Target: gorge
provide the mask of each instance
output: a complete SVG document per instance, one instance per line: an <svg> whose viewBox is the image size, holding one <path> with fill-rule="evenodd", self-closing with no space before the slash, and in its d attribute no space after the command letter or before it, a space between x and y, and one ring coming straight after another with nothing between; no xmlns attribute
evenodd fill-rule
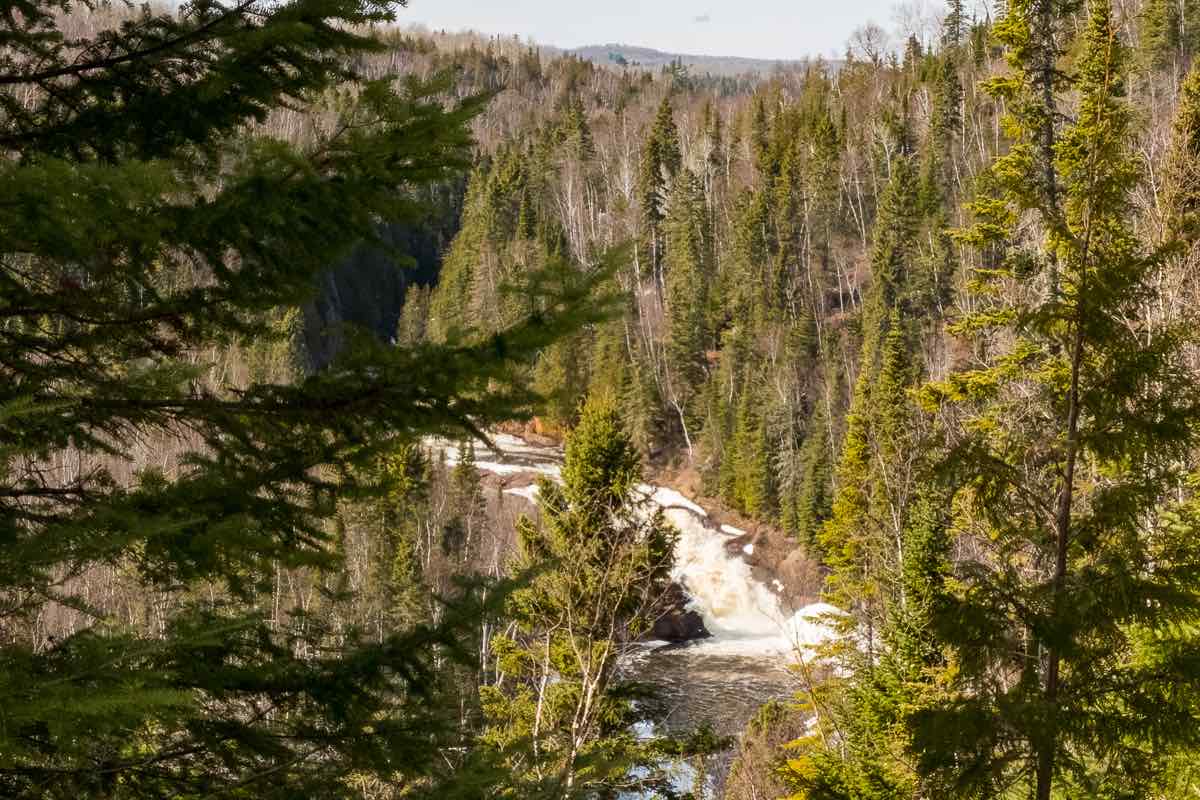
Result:
<svg viewBox="0 0 1200 800"><path fill-rule="evenodd" d="M707 510L674 488L643 483L637 490L665 515L679 533L671 575L686 600L685 612L699 616L703 626L683 641L668 642L648 636L630 646L622 659L622 673L655 686L669 713L663 718L645 721L647 732L659 727L681 731L707 724L720 736L738 736L761 705L772 700L788 700L802 687L794 667L817 660L816 648L833 636L828 617L842 613L829 603L809 602L797 608L788 607L780 578L755 573L744 557L753 554L754 544L738 544L745 532L730 525L715 523ZM496 487L507 496L530 504L526 511L534 514L532 503L538 492L534 478L560 479L563 449L553 444L536 444L511 434L499 433L489 436L494 447L475 445L473 465L480 472L503 479ZM727 753L711 767L709 792L716 792L730 761ZM457 463L459 447L445 441L432 443L450 467ZM667 606L664 615L677 610Z"/></svg>

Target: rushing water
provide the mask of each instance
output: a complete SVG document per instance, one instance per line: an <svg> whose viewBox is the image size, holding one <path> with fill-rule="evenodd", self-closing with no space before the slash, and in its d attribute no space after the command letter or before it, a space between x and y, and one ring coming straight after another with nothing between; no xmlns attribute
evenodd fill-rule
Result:
<svg viewBox="0 0 1200 800"><path fill-rule="evenodd" d="M680 645L652 642L640 643L621 667L626 674L656 686L665 712L644 728L647 732L656 727L669 731L684 731L706 723L721 735L738 735L761 705L771 699L790 697L797 688L795 674L788 666L811 655L812 647L828 638L829 630L821 618L838 610L821 602L796 610L784 609L777 590L760 582L742 557L729 551L728 542L743 531L713 524L704 508L673 489L642 484L639 488L680 531L672 576L692 597L691 608L701 614L713 637ZM558 480L562 456L560 449L533 445L513 436L497 435L494 440L500 451L476 450L476 468L503 476L535 472ZM504 490L531 500L536 496L536 485ZM720 775L708 775L706 794L714 792ZM695 783L695 774L682 769L680 782ZM444 446L447 457L453 460L457 452ZM718 770L727 767L727 759L718 764Z"/></svg>

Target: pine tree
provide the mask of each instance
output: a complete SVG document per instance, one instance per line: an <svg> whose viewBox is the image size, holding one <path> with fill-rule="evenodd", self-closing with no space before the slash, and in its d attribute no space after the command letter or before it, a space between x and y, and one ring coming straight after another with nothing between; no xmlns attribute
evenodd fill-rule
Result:
<svg viewBox="0 0 1200 800"><path fill-rule="evenodd" d="M520 632L497 637L493 644L508 680L484 689L484 709L489 721L489 740L503 749L528 740L532 746L513 755L513 785L519 787L521 797L588 797L614 790L630 781L630 766L641 763L648 787L663 781L652 752L640 751L627 732L633 710L627 695L621 691L614 669L626 646L649 627L651 607L667 586L676 532L639 494L640 458L624 429L612 397L589 398L566 444L561 487L544 479L539 485L539 522L523 517L518 524L521 569L533 575L531 582L514 593L508 606Z"/></svg>
<svg viewBox="0 0 1200 800"><path fill-rule="evenodd" d="M392 6L354 0L297 0L272 4L190 4L176 15L139 8L99 33L67 34L73 3L24 4L0 22L5 45L0 56L0 230L0 535L4 633L0 640L0 794L13 798L234 796L276 798L352 796L352 773L410 786L440 771L441 747L455 742L440 704L437 663L456 654L464 620L392 630L380 636L271 605L274 577L287 570L337 571L339 543L334 517L343 498L380 496L387 486L374 466L380 456L429 433L458 436L533 409L520 372L537 351L592 313L582 301L532 286L539 315L480 344L394 348L352 331L333 365L310 374L238 383L213 363L240 343L279 336L274 321L291 319L316 290L319 277L361 241L377 242L379 223L419 219L426 213L417 188L459 175L470 164L470 122L483 101L444 105L448 82L366 78L360 70L384 45L367 31L392 20ZM328 121L302 142L284 142L263 125L273 112L324 102ZM135 610L126 616L93 588L105 569L127 581ZM47 604L79 612L48 636L40 621ZM153 627L138 625L137 612L158 611ZM140 449L154 449L153 463L137 462Z"/></svg>
<svg viewBox="0 0 1200 800"><path fill-rule="evenodd" d="M665 222L666 248L664 267L666 286L667 335L666 340L667 369L671 377L673 402L680 407L695 395L706 375L706 353L709 341L707 328L709 285L712 271L712 249L711 232L701 184L689 170L681 170L670 196L668 216Z"/></svg>
<svg viewBox="0 0 1200 800"><path fill-rule="evenodd" d="M652 266L657 266L661 255L660 227L664 217L664 200L674 177L681 165L681 157L678 133L669 96L661 103L646 141L641 161L638 183L638 194L641 210L641 219L644 233L647 237Z"/></svg>
<svg viewBox="0 0 1200 800"><path fill-rule="evenodd" d="M989 171L993 191L972 205L978 223L960 237L980 249L986 261L974 274L978 309L958 323L957 332L974 339L987 364L928 387L926 397L946 410L954 445L945 467L962 483L952 504L958 536L975 556L957 569L961 581L935 616L939 643L952 654L948 680L939 696L910 720L919 767L942 796L976 796L1006 787L1036 797L1149 796L1162 773L1164 757L1180 743L1193 744L1199 707L1187 697L1197 689L1191 646L1175 621L1196 619L1200 604L1195 578L1200 556L1195 545L1182 546L1161 519L1183 485L1183 455L1193 446L1197 407L1183 382L1181 345L1189 329L1139 322L1137 309L1154 298L1159 253L1148 251L1133 235L1130 195L1138 167L1128 145L1132 112L1124 95L1126 53L1116 34L1107 2L1090 2L1077 71L1078 110L1073 122L1053 139L1050 180L1040 168L1046 121L1041 103L1016 103L1007 124L1017 140ZM1011 98L1041 93L1035 50L1027 46L1040 19L1035 8L1017 2L1002 23L1014 70L995 87ZM1040 234L1025 236L1017 221L1027 213L1041 223ZM1138 650L1149 639L1156 656L1149 659Z"/></svg>

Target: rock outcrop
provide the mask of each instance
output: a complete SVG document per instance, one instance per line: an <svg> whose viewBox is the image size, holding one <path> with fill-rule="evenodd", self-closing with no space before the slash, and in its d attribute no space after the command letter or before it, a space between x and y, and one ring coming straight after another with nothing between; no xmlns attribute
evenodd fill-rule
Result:
<svg viewBox="0 0 1200 800"><path fill-rule="evenodd" d="M706 629L702 616L697 612L687 608L690 599L683 587L676 583L672 583L657 606L659 613L655 620L647 638L676 643L711 637L711 633Z"/></svg>

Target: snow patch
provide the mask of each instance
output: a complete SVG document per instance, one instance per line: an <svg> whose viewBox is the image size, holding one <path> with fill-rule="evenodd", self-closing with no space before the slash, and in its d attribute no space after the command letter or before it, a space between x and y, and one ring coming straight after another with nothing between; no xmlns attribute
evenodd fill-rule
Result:
<svg viewBox="0 0 1200 800"><path fill-rule="evenodd" d="M531 502L535 502L539 494L539 487L535 484L530 484L522 487L508 488L503 490L505 494L521 497L526 499Z"/></svg>
<svg viewBox="0 0 1200 800"><path fill-rule="evenodd" d="M702 518L707 518L707 511L677 491L669 488L640 484L638 488L650 500L666 510L683 509Z"/></svg>

